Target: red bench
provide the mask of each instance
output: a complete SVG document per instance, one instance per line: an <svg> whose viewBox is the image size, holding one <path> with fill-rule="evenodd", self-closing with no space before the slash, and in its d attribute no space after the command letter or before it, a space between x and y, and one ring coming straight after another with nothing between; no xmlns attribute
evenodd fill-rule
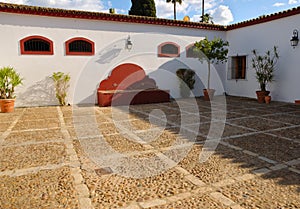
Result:
<svg viewBox="0 0 300 209"><path fill-rule="evenodd" d="M155 80L150 78L146 76L145 72L140 66L130 63L126 63L115 67L108 78L102 81L99 86L97 93L99 106L111 106L141 104L153 103L170 102L170 90L160 90L157 86Z"/></svg>

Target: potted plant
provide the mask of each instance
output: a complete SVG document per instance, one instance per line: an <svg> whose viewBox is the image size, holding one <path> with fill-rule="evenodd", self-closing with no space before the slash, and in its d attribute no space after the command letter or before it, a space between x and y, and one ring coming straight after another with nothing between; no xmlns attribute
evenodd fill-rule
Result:
<svg viewBox="0 0 300 209"><path fill-rule="evenodd" d="M206 38L198 42L195 42L194 47L195 45L195 52L198 56L198 57L201 62L206 61L207 61L208 65L208 76L207 89L203 90L204 95L204 99L207 101L212 100L215 90L210 88L210 78L211 64L216 64L226 62L228 58L227 59L228 50L225 46L229 46L229 42L225 41L220 38L214 38L214 39L210 41Z"/></svg>
<svg viewBox="0 0 300 209"><path fill-rule="evenodd" d="M253 55L252 62L252 66L256 72L256 78L258 82L260 85L260 90L256 92L259 104L260 103L264 103L265 101L265 97L269 95L270 91L266 91L266 85L274 80L274 70L279 58L278 49L278 47L274 46L273 51L268 50L265 54L266 55L258 55L257 51L256 50L252 50Z"/></svg>
<svg viewBox="0 0 300 209"><path fill-rule="evenodd" d="M11 67L4 67L0 69L0 100L1 112L13 112L14 110L15 97L14 93L15 91L15 87L22 84L23 78L21 78L19 74Z"/></svg>
<svg viewBox="0 0 300 209"><path fill-rule="evenodd" d="M69 74L66 74L62 72L54 72L51 77L53 80L55 85L56 97L58 100L59 104L63 106L66 105L67 92L70 85L69 86L69 82L71 78Z"/></svg>
<svg viewBox="0 0 300 209"><path fill-rule="evenodd" d="M181 96L185 98L190 96L191 90L195 89L194 88L195 80L195 73L193 70L189 69L185 69L181 68L183 69L178 69L176 72L176 74L179 80L179 84L180 92Z"/></svg>

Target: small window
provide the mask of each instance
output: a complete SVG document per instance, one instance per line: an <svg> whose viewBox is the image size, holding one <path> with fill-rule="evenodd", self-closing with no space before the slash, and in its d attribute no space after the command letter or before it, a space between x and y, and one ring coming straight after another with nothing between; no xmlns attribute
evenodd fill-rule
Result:
<svg viewBox="0 0 300 209"><path fill-rule="evenodd" d="M158 46L158 56L161 57L179 57L180 49L179 45L176 44L171 42L165 42L167 43L163 43Z"/></svg>
<svg viewBox="0 0 300 209"><path fill-rule="evenodd" d="M44 37L40 36L29 36L31 37L27 37L21 40L20 41L21 54L27 54L46 55L53 55L53 42L50 40Z"/></svg>
<svg viewBox="0 0 300 209"><path fill-rule="evenodd" d="M94 42L91 41L87 39L83 38L72 38L66 42L66 55L83 55L87 56L90 55L94 55Z"/></svg>
<svg viewBox="0 0 300 209"><path fill-rule="evenodd" d="M235 57L231 57L231 79L245 79L246 77L246 63L247 57L245 56L233 56Z"/></svg>
<svg viewBox="0 0 300 209"><path fill-rule="evenodd" d="M195 48L194 44L192 44L186 47L186 57L191 58L198 58L197 54L194 50Z"/></svg>

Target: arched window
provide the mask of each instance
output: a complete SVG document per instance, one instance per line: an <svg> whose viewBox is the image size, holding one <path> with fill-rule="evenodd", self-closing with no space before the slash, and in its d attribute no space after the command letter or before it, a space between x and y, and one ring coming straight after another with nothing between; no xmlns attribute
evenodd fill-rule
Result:
<svg viewBox="0 0 300 209"><path fill-rule="evenodd" d="M186 57L191 58L198 58L197 52L196 54L194 50L195 48L194 44L190 44L190 45L186 47Z"/></svg>
<svg viewBox="0 0 300 209"><path fill-rule="evenodd" d="M166 42L161 44L158 46L158 56L161 57L179 57L180 51L180 47L176 43L170 42Z"/></svg>
<svg viewBox="0 0 300 209"><path fill-rule="evenodd" d="M66 55L82 55L87 56L94 55L94 42L91 41L85 38L80 37L74 38L73 38L65 42L66 50Z"/></svg>
<svg viewBox="0 0 300 209"><path fill-rule="evenodd" d="M53 55L53 42L47 38L40 36L30 36L20 40L20 42L21 54L25 54L42 55Z"/></svg>

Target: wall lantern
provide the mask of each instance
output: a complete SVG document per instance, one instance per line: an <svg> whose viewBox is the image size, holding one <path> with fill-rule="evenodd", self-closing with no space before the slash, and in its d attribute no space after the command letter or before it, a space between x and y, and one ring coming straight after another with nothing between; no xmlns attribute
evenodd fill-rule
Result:
<svg viewBox="0 0 300 209"><path fill-rule="evenodd" d="M294 29L292 38L291 38L290 42L292 47L295 48L298 44L299 40L298 35L298 30L296 29Z"/></svg>
<svg viewBox="0 0 300 209"><path fill-rule="evenodd" d="M130 40L130 35L129 35L126 41L126 49L128 49L130 51L131 50L133 45L131 39Z"/></svg>

